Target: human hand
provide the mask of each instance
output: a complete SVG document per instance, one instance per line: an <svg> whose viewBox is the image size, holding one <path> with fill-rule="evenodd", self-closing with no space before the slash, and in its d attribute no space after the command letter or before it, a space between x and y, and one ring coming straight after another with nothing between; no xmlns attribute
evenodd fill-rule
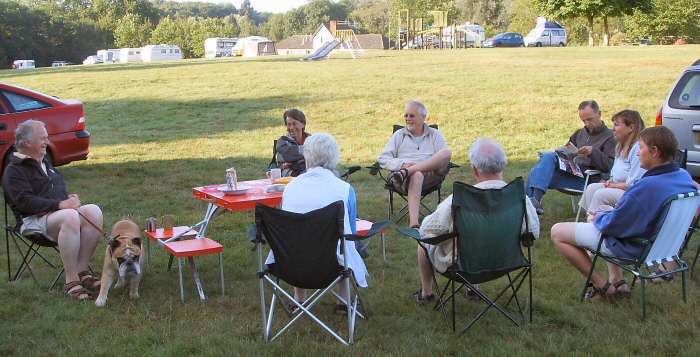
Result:
<svg viewBox="0 0 700 357"><path fill-rule="evenodd" d="M76 209L80 207L81 205L78 195L74 194L70 194L67 199L60 202L59 205L59 209Z"/></svg>
<svg viewBox="0 0 700 357"><path fill-rule="evenodd" d="M406 163L402 164L401 168L408 168L415 165L415 163L409 162L410 163Z"/></svg>
<svg viewBox="0 0 700 357"><path fill-rule="evenodd" d="M592 151L592 146L584 146L580 148L579 147L578 153L579 155L586 156L586 157L591 155Z"/></svg>
<svg viewBox="0 0 700 357"><path fill-rule="evenodd" d="M284 169L289 169L291 167L291 163L286 162L284 163L283 163L281 168Z"/></svg>

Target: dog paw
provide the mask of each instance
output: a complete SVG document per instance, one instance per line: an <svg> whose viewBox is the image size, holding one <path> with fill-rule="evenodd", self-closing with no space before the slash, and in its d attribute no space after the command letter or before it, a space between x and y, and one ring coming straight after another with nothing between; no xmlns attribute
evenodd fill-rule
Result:
<svg viewBox="0 0 700 357"><path fill-rule="evenodd" d="M95 305L98 307L102 307L106 305L107 298L98 297L95 302Z"/></svg>

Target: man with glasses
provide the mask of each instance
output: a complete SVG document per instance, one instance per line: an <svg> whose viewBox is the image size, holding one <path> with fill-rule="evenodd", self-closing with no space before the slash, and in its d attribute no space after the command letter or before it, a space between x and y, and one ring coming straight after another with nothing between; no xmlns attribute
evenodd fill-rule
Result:
<svg viewBox="0 0 700 357"><path fill-rule="evenodd" d="M441 184L448 171L448 165L451 158L451 152L448 148L444 138L439 131L425 124L428 114L426 106L420 102L413 100L406 104L404 117L406 123L405 127L395 132L385 147L378 160L381 167L391 171L390 180L396 191L407 196L409 213L409 227L420 227L419 214L421 194L423 190Z"/></svg>

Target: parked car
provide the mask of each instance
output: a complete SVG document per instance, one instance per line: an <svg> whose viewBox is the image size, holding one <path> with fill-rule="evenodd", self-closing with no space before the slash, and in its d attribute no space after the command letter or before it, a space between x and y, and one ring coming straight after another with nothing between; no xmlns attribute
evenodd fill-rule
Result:
<svg viewBox="0 0 700 357"><path fill-rule="evenodd" d="M663 104L656 118L656 125L662 125L668 127L675 135L679 142L679 149L683 150L687 150L687 169L692 176L696 178L700 178L700 59L684 70L670 92Z"/></svg>
<svg viewBox="0 0 700 357"><path fill-rule="evenodd" d="M525 45L529 47L556 46L566 46L568 43L568 37L566 29L560 24L554 21L549 21L543 17L538 17L536 27L527 34L524 39Z"/></svg>
<svg viewBox="0 0 700 357"><path fill-rule="evenodd" d="M507 32L498 34L492 38L486 40L482 42L483 47L523 47L524 43L522 35L518 33L511 32Z"/></svg>
<svg viewBox="0 0 700 357"><path fill-rule="evenodd" d="M0 83L0 156L3 160L0 169L3 171L14 148L16 126L25 120L32 119L43 121L46 125L50 141L47 151L47 158L56 166L67 164L73 161L86 159L89 152L90 134L86 129L86 123L83 103L77 100L67 99L61 99L21 87Z"/></svg>

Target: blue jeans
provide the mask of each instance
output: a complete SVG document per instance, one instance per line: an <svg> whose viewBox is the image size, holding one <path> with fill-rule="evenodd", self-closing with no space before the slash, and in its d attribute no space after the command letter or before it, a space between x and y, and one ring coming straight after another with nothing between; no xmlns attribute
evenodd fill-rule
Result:
<svg viewBox="0 0 700 357"><path fill-rule="evenodd" d="M545 192L549 189L567 188L571 189L584 190L585 179L567 173L558 169L558 162L557 155L553 152L546 152L541 155L539 162L531 170L528 176L527 189L528 196L532 196L533 189L539 189Z"/></svg>

